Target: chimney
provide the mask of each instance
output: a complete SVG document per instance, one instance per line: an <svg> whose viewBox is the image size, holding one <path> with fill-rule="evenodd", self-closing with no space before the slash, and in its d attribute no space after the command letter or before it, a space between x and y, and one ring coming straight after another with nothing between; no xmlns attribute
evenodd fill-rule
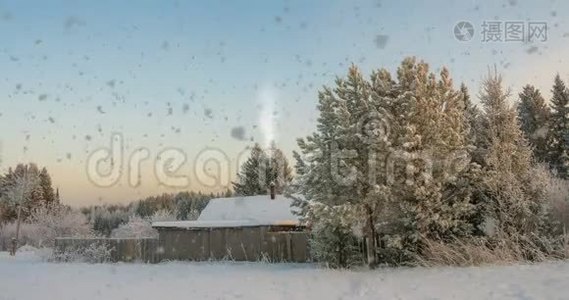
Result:
<svg viewBox="0 0 569 300"><path fill-rule="evenodd" d="M276 195L275 194L275 184L276 183L272 182L270 184L270 199L273 200L274 200Z"/></svg>

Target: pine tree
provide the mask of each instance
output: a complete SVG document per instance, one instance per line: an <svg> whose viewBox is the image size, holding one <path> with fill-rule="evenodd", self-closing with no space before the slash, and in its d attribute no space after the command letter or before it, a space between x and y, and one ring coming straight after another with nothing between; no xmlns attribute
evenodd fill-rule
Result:
<svg viewBox="0 0 569 300"><path fill-rule="evenodd" d="M295 154L297 175L295 186L297 192L302 195L295 203L309 222L315 226L325 224L329 231L345 234L347 229L355 230L365 242L368 264L373 265L377 257L385 261L400 262L411 257L406 255L418 252L422 238L443 238L471 233L469 216L474 209L470 202L469 160L466 153L465 168L449 167L449 159L467 151L468 143L463 94L452 89L452 81L446 69L441 72L439 81L428 69L428 64L409 58L403 61L397 72L397 80L393 80L387 70L374 71L370 81L365 80L357 68L352 65L345 79L338 78L334 89L326 87L319 94L319 118L316 132L305 139L299 139L300 154ZM338 244L329 248L344 253ZM334 216L331 221L325 216Z"/></svg>
<svg viewBox="0 0 569 300"><path fill-rule="evenodd" d="M544 99L541 95L540 91L531 85L525 85L523 90L519 95L519 103L517 107L518 118L525 137L532 147L535 159L540 162L547 162L547 138L548 130L547 128L550 115L550 111Z"/></svg>
<svg viewBox="0 0 569 300"><path fill-rule="evenodd" d="M569 92L558 73L555 78L554 85L552 91L553 95L551 101L551 110L550 127L548 139L548 154L550 167L555 170L558 176L565 179L569 178Z"/></svg>
<svg viewBox="0 0 569 300"><path fill-rule="evenodd" d="M472 179L477 176L478 169L476 165L471 163L468 151L471 147L469 136L470 125L465 107L465 93L454 89L448 70L443 68L437 81L435 74L429 72L428 64L411 59L405 59L398 71L399 95L393 103L397 126L391 132L395 141L392 145L399 154L401 172L395 175L396 181L389 186L395 202L391 204L391 211L396 211L394 224L399 224L397 234L387 235L387 242L395 245L404 252L419 252L423 239L444 239L461 236L469 236L472 232L471 215L476 211L472 201Z"/></svg>
<svg viewBox="0 0 569 300"><path fill-rule="evenodd" d="M48 172L46 168L44 166L40 172L38 176L39 178L39 183L41 187L42 191L42 195L43 201L47 204L53 204L58 202L56 198L52 184L51 177Z"/></svg>

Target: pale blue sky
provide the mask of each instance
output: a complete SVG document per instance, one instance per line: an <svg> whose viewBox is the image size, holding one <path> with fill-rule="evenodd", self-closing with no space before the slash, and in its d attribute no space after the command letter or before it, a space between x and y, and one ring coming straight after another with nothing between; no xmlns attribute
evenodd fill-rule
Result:
<svg viewBox="0 0 569 300"><path fill-rule="evenodd" d="M566 56L569 49L569 3L565 1L528 1L516 0L494 1L259 1L30 1L0 1L0 140L2 144L0 168L4 169L17 163L33 161L49 168L66 204L78 205L99 202L123 202L169 190L156 184L150 162L143 166L141 186L129 187L125 177L113 188L96 187L86 177L87 156L97 148L109 146L112 131L122 133L128 153L136 148L147 147L153 157L167 147L178 147L187 153L189 161L181 172L192 173L192 160L205 146L223 149L232 160L252 141L264 142L263 125L272 120L276 141L289 155L296 147L295 140L310 133L315 127L317 92L322 85L332 84L335 76L344 75L351 62L359 65L365 73L381 66L393 70L405 56L414 55L424 59L435 69L447 65L456 83L466 82L476 96L479 81L490 65L497 65L515 94L525 82L532 82L548 95L553 76L558 71L564 79L569 80L569 66ZM513 21L547 21L549 39L542 43L499 42L481 43L481 23L488 20ZM458 42L453 35L453 27L460 19L472 22L476 31L470 42ZM195 179L187 189L206 190ZM263 121L260 116L268 112L275 112L275 117ZM378 42L378 36L383 36L384 43Z"/></svg>

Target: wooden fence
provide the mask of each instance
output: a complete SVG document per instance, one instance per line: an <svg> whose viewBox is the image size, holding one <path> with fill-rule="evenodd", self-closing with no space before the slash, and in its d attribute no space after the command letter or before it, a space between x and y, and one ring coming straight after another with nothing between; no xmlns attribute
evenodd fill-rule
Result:
<svg viewBox="0 0 569 300"><path fill-rule="evenodd" d="M303 232L286 231L272 232L269 227L259 227L215 228L183 229L179 228L158 228L159 232L160 258L166 260L191 260L195 261L216 260L255 261L282 262L310 262L308 238L307 233Z"/></svg>
<svg viewBox="0 0 569 300"><path fill-rule="evenodd" d="M58 238L55 242L55 251L59 253L71 252L87 248L93 245L103 245L110 249L110 260L114 262L143 262L154 263L162 261L177 260L205 261L210 260L256 261L277 262L306 262L310 261L307 232L274 232L265 227L246 227L244 228L208 228L197 230L191 230L174 228L162 229L158 228L159 232L159 239L123 239L105 238L89 239L67 238Z"/></svg>

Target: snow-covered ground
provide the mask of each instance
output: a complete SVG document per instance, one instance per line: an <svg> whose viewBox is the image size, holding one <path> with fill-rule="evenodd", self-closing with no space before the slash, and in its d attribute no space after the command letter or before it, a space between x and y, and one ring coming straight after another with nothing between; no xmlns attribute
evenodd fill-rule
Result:
<svg viewBox="0 0 569 300"><path fill-rule="evenodd" d="M118 264L44 263L32 253L21 253L15 259L0 251L0 299L81 299L151 299L155 300L170 299L260 299L264 300L281 299L491 299L569 299L569 262L514 266L461 268L409 269L405 268L370 271L342 271L321 269L311 265L262 264L240 263L205 263L173 262L154 265L138 264Z"/></svg>

